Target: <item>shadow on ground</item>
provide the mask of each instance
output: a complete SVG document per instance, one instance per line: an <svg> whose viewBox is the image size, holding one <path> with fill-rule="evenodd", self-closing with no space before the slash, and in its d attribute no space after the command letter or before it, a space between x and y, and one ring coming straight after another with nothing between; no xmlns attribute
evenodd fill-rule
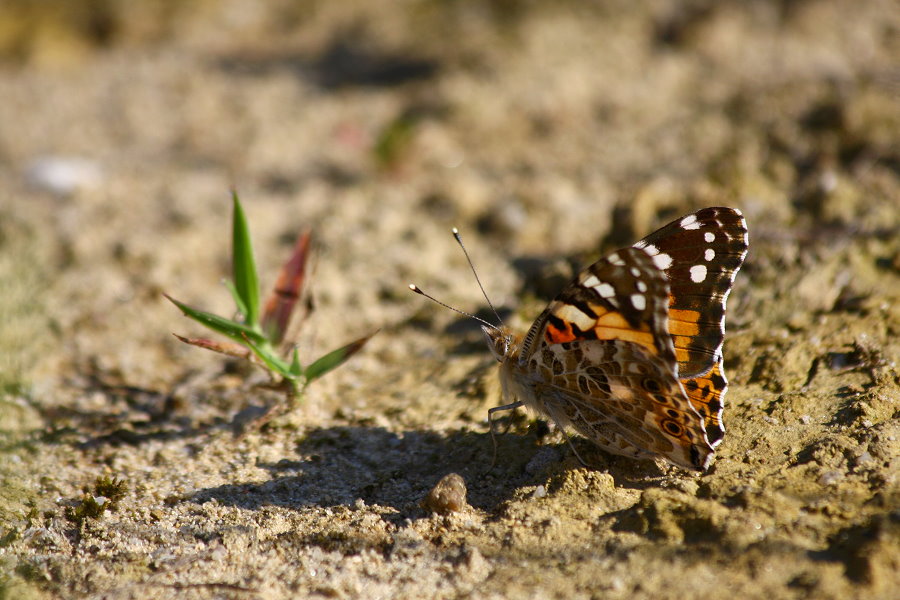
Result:
<svg viewBox="0 0 900 600"><path fill-rule="evenodd" d="M390 507L407 517L420 514L419 502L442 477L449 473L459 473L467 483L469 505L493 514L520 488L547 484L559 474L581 467L566 442L537 446L538 438L534 427L525 435L498 435L498 463L491 469L492 443L490 434L463 430L443 434L419 431L395 433L380 427L339 426L312 430L296 445L299 458L258 465L272 473L272 479L261 483L236 483L204 489L191 496L189 500L200 503L215 500L223 504L254 510L267 506L283 506L301 508L312 505L326 507L354 505L360 499L367 504ZM639 489L650 487L662 473L656 463L624 461L605 455L579 440L576 444L579 452L599 468L603 468L623 487Z"/></svg>

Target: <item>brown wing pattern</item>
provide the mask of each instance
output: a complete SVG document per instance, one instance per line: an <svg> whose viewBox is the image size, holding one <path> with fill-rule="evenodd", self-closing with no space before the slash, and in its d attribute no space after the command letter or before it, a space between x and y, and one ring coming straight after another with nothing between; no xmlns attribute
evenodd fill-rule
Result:
<svg viewBox="0 0 900 600"><path fill-rule="evenodd" d="M635 245L653 255L657 266L664 271L669 281L669 327L679 367L679 375L692 404L703 417L709 443L715 448L724 436L723 412L725 395L728 385L723 366L722 346L724 341L726 304L736 276L747 254L749 245L747 223L739 210L725 207L710 207L678 219L649 235Z"/></svg>
<svg viewBox="0 0 900 600"><path fill-rule="evenodd" d="M687 398L669 363L637 343L619 340L583 340L543 346L541 362L545 365L544 379L547 383L540 390L542 409L560 423L569 426L605 450L617 454L639 458L663 457L684 468L699 470L705 469L713 454L713 449L707 442L702 421Z"/></svg>

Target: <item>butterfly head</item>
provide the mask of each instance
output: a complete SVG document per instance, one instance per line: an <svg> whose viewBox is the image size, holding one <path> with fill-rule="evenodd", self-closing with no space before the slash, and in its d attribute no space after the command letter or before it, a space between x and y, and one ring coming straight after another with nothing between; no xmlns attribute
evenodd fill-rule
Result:
<svg viewBox="0 0 900 600"><path fill-rule="evenodd" d="M486 338L491 352L496 359L501 362L514 355L518 352L518 342L516 336L505 327L481 326Z"/></svg>

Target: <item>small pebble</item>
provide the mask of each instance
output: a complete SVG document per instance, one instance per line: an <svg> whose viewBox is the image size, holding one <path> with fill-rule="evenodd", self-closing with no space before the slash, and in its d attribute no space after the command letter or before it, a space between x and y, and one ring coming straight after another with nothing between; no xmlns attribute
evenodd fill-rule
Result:
<svg viewBox="0 0 900 600"><path fill-rule="evenodd" d="M88 159L78 157L58 156L46 156L35 159L27 168L25 177L32 185L60 196L67 196L81 189L98 186L103 180L102 171L98 163Z"/></svg>
<svg viewBox="0 0 900 600"><path fill-rule="evenodd" d="M856 459L856 465L861 466L869 464L874 462L874 457L867 451L863 451Z"/></svg>
<svg viewBox="0 0 900 600"><path fill-rule="evenodd" d="M466 483L460 474L450 473L441 479L421 502L422 508L438 514L447 514L460 511L467 507L466 497L467 493Z"/></svg>
<svg viewBox="0 0 900 600"><path fill-rule="evenodd" d="M839 471L832 470L824 473L819 477L819 483L823 485L835 485L841 481L844 477L843 473Z"/></svg>

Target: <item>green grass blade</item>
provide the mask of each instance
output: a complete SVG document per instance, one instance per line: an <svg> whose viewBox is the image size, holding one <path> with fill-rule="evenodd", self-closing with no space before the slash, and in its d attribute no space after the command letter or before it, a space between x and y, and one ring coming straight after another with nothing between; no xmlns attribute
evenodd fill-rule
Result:
<svg viewBox="0 0 900 600"><path fill-rule="evenodd" d="M290 368L287 363L271 353L268 349L268 343L264 346L247 338L244 342L264 364L271 371L277 373L283 377L289 379L293 379L294 375L290 372Z"/></svg>
<svg viewBox="0 0 900 600"><path fill-rule="evenodd" d="M229 291L236 305L238 311L243 317L246 322L247 316L248 310L243 300L240 296L233 282L229 280L225 280L224 283L226 287Z"/></svg>
<svg viewBox="0 0 900 600"><path fill-rule="evenodd" d="M224 318L214 314L197 309L176 300L170 296L164 294L166 298L174 304L187 316L208 328L224 335L240 343L245 343L248 339L258 344L267 342L264 336L251 328L239 323Z"/></svg>
<svg viewBox="0 0 900 600"><path fill-rule="evenodd" d="M291 364L290 369L291 373L299 377L305 375L304 370L299 360L299 354L298 349L294 346L291 356Z"/></svg>
<svg viewBox="0 0 900 600"><path fill-rule="evenodd" d="M310 382L318 378L339 366L362 348L365 344L377 331L369 335L354 341L321 357L306 368L305 373L307 381Z"/></svg>
<svg viewBox="0 0 900 600"><path fill-rule="evenodd" d="M237 193L233 192L233 234L232 243L233 277L235 288L246 309L245 316L247 325L252 328L257 327L259 320L259 285L247 221Z"/></svg>

